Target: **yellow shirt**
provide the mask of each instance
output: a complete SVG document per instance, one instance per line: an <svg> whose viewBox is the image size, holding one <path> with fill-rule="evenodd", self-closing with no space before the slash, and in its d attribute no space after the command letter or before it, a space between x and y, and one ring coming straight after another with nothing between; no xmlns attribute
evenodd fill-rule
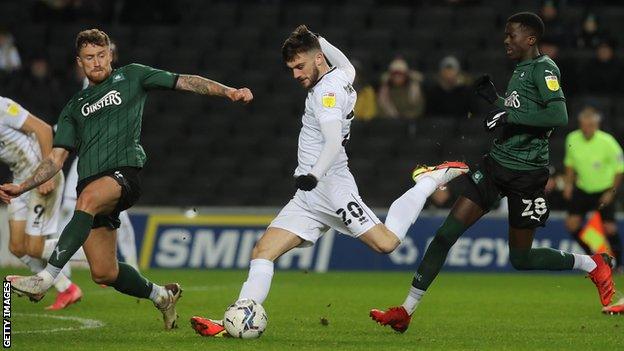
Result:
<svg viewBox="0 0 624 351"><path fill-rule="evenodd" d="M368 85L363 88L357 92L358 96L354 109L355 117L361 120L369 120L377 117L377 107L376 94L372 86Z"/></svg>

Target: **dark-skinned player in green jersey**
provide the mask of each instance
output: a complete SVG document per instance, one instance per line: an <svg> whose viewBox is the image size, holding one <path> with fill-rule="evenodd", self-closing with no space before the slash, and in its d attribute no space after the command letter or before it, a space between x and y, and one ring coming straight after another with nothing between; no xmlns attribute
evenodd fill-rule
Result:
<svg viewBox="0 0 624 351"><path fill-rule="evenodd" d="M409 293L403 305L383 311L374 309L369 313L372 319L382 325L390 325L395 331L403 332L407 330L411 317L424 294L443 266L449 250L461 235L487 212L501 197L507 196L509 205L509 255L512 266L519 270L567 270L578 269L586 272L597 287L602 305L608 305L615 292L612 276L613 259L606 254L593 256L572 254L549 248L531 248L536 228L544 226L549 214L548 205L543 191L548 178L548 139L553 129L567 124L567 114L564 95L560 83L560 71L550 57L539 54L538 43L544 32L544 25L541 19L533 13L523 12L511 16L506 22L504 43L507 56L518 63L509 82L505 98L499 97L489 76L483 76L475 84L476 93L496 108L485 117L484 124L486 131L500 130L500 135L494 141L490 151L484 158L480 167L461 179L465 187L462 195L453 206L449 215L437 231L414 276Z"/></svg>
<svg viewBox="0 0 624 351"><path fill-rule="evenodd" d="M147 158L139 142L144 104L148 92L154 89L172 89L228 98L232 101L250 102L254 97L248 88L235 89L205 78L193 75L176 74L137 64L131 64L114 70L111 65L112 57L109 37L104 32L94 29L79 32L76 41L77 63L89 80L90 86L74 95L60 114L52 151L41 163L31 176L20 184L5 184L0 187L0 199L8 203L11 199L40 185L60 171L71 150L76 150L79 156L77 193L78 197L73 217L64 229L45 270L36 275L27 277L9 276L13 291L36 301L41 299L63 267L79 247L83 246L90 267L92 279L97 283L111 286L121 293L139 298L149 298L162 313L166 330L176 327L177 316L175 307L182 291L177 283L160 286L149 281L129 265L116 260L116 229L120 226L119 213L133 205L141 194L139 174Z"/></svg>

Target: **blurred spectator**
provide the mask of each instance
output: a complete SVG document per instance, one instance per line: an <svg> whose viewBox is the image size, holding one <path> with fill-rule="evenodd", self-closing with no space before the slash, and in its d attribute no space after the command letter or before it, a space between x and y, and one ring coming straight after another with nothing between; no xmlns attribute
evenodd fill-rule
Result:
<svg viewBox="0 0 624 351"><path fill-rule="evenodd" d="M46 58L39 57L32 60L29 66L29 70L23 79L20 96L25 106L29 106L30 110L49 123L55 122L62 103L63 95L59 95L64 91L56 78L51 74L49 64Z"/></svg>
<svg viewBox="0 0 624 351"><path fill-rule="evenodd" d="M381 86L379 92L379 105L381 112L384 117L395 118L404 118L413 119L421 117L424 111L425 103L421 85L423 80L423 75L419 72L410 70L406 61L401 58L396 58L390 63L388 71L383 74L381 80Z"/></svg>
<svg viewBox="0 0 624 351"><path fill-rule="evenodd" d="M580 87L584 92L594 94L613 94L619 91L623 76L623 67L620 61L616 59L613 44L609 41L603 41L597 47L595 51L595 57L586 64L581 73L581 78Z"/></svg>
<svg viewBox="0 0 624 351"><path fill-rule="evenodd" d="M561 43L568 38L567 33L566 26L560 18L556 2L551 0L547 0L543 2L541 10L541 17L543 21L548 34L559 42Z"/></svg>
<svg viewBox="0 0 624 351"><path fill-rule="evenodd" d="M467 86L466 77L462 72L459 60L453 56L446 56L440 62L438 74L434 83L427 86L426 91L427 110L427 115L442 115L458 117L467 115L468 111L475 111L476 106L471 89Z"/></svg>
<svg viewBox="0 0 624 351"><path fill-rule="evenodd" d="M53 22L66 23L74 21L76 17L75 8L80 5L81 1L79 0L41 0L36 2L33 8L34 19L38 22Z"/></svg>
<svg viewBox="0 0 624 351"><path fill-rule="evenodd" d="M369 120L377 117L378 112L376 92L373 87L369 82L367 78L366 73L360 62L356 61L352 61L357 73L354 81L353 86L357 93L357 99L354 111L356 117L360 120Z"/></svg>
<svg viewBox="0 0 624 351"><path fill-rule="evenodd" d="M14 43L14 39L12 35L7 31L3 29L0 29L0 70L7 72L15 71L21 68L21 61L19 53Z"/></svg>
<svg viewBox="0 0 624 351"><path fill-rule="evenodd" d="M599 30L599 25L598 21L596 17L593 13L589 13L584 19L582 23L582 27L580 32L577 37L576 46L579 48L596 48L600 44L601 38L605 36L605 34Z"/></svg>
<svg viewBox="0 0 624 351"><path fill-rule="evenodd" d="M540 53L547 55L556 63L560 70L561 74L561 84L564 90L567 95L574 95L578 90L578 71L576 62L573 57L564 58L560 56L560 47L556 40L550 37L544 37L540 43Z"/></svg>

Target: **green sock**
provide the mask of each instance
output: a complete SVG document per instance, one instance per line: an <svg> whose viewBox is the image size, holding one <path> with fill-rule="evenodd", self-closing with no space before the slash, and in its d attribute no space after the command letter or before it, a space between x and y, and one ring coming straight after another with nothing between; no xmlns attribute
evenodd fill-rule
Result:
<svg viewBox="0 0 624 351"><path fill-rule="evenodd" d="M93 216L83 211L76 210L72 218L63 231L53 252L52 253L48 263L60 270L84 243L88 238L93 222Z"/></svg>
<svg viewBox="0 0 624 351"><path fill-rule="evenodd" d="M151 293L153 284L145 278L131 266L122 262L118 262L119 272L116 281L110 285L121 293L140 298L149 298Z"/></svg>
<svg viewBox="0 0 624 351"><path fill-rule="evenodd" d="M513 267L519 270L569 270L573 269L574 263L574 257L572 254L549 248L520 249L510 248L510 261Z"/></svg>
<svg viewBox="0 0 624 351"><path fill-rule="evenodd" d="M412 282L412 286L421 290L426 290L430 285L438 274L446 260L449 250L466 229L465 225L455 218L450 215L437 231L435 236L426 251L422 261L419 266Z"/></svg>

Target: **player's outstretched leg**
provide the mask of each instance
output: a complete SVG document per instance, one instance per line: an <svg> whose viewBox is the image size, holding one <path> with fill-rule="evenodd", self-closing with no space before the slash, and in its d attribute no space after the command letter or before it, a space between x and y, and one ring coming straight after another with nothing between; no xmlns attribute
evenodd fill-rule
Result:
<svg viewBox="0 0 624 351"><path fill-rule="evenodd" d="M287 230L275 227L269 227L264 234L256 244L252 252L252 258L247 279L244 283L239 294L238 300L247 299L252 299L261 305L267 297L269 292L274 271L274 266L273 262L280 256L303 243L303 239L292 232ZM198 316L193 316L190 321L192 327L200 336L212 336L214 337L227 336L222 320L205 318Z"/></svg>
<svg viewBox="0 0 624 351"><path fill-rule="evenodd" d="M426 251L422 261L415 274L408 294L403 304L397 307L392 307L387 310L374 309L370 311L370 316L373 320L382 325L388 325L398 332L405 332L409 325L411 318L426 291L441 269L450 249L459 237L476 221L485 213L476 203L464 197L460 197L452 208L451 212L439 229Z"/></svg>

